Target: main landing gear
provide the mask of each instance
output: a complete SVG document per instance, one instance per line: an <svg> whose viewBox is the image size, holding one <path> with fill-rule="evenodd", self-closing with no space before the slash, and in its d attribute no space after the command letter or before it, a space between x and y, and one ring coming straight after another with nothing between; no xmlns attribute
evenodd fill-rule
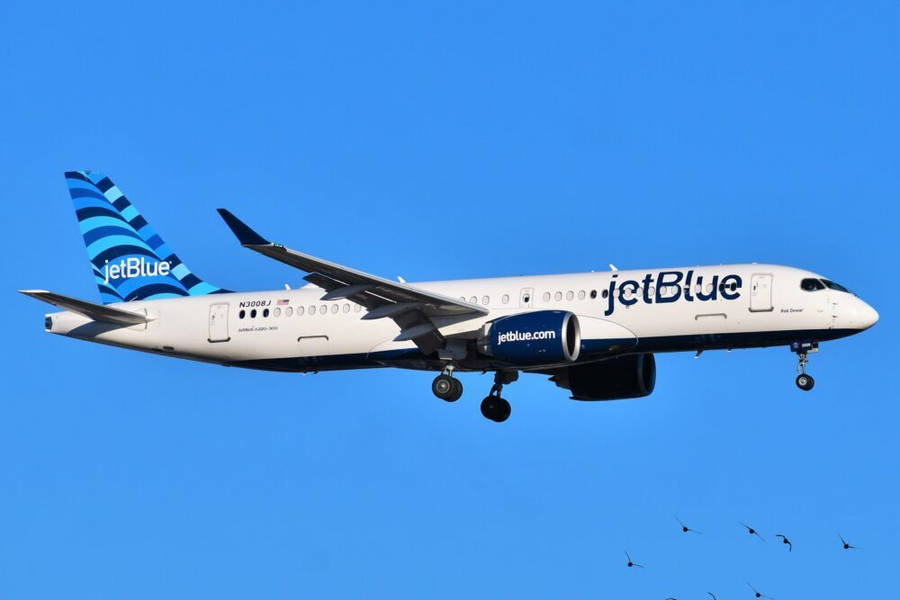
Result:
<svg viewBox="0 0 900 600"><path fill-rule="evenodd" d="M488 396L484 398L481 404L481 411L484 417L495 422L502 422L508 419L511 413L511 406L508 401L500 396L503 385L511 383L518 379L518 371L497 371L495 374L494 383Z"/></svg>
<svg viewBox="0 0 900 600"><path fill-rule="evenodd" d="M791 344L791 350L798 355L798 368L799 374L795 380L796 385L803 391L808 391L812 390L815 384L814 378L810 375L806 373L806 366L808 362L808 355L809 353L818 351L818 344L814 342L798 343L796 342Z"/></svg>
<svg viewBox="0 0 900 600"><path fill-rule="evenodd" d="M518 371L496 371L494 377L494 383L488 396L484 398L481 404L481 411L484 417L495 422L502 422L508 419L511 413L511 407L508 401L500 396L503 386L516 381L518 377ZM453 365L447 365L442 373L433 380L432 391L437 397L448 402L454 402L460 398L463 392L463 387L461 382L453 376Z"/></svg>
<svg viewBox="0 0 900 600"><path fill-rule="evenodd" d="M463 387L461 382L456 378L452 376L453 366L447 366L443 372L433 380L432 389L433 393L439 398L448 402L455 402L460 398L463 392Z"/></svg>

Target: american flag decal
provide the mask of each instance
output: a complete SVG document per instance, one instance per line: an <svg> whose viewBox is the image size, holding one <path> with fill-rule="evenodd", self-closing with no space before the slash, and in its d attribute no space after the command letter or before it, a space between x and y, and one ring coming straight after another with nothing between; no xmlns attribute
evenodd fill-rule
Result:
<svg viewBox="0 0 900 600"><path fill-rule="evenodd" d="M289 299L279 299L277 302L277 306L289 305Z"/></svg>

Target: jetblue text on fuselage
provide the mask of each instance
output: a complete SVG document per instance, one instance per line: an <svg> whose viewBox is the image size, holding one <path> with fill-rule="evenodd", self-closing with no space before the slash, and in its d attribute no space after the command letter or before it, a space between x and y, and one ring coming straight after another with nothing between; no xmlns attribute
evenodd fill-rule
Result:
<svg viewBox="0 0 900 600"><path fill-rule="evenodd" d="M614 311L617 303L627 307L636 303L640 300L647 304L655 303L659 304L676 302L680 300L690 302L697 301L701 302L717 300L721 294L722 300L735 300L741 296L742 278L736 274L714 275L705 280L703 275L696 276L693 270L685 271L662 271L656 274L656 281L653 273L648 273L640 280L618 280L614 274L606 294L608 303L604 314L609 317Z"/></svg>

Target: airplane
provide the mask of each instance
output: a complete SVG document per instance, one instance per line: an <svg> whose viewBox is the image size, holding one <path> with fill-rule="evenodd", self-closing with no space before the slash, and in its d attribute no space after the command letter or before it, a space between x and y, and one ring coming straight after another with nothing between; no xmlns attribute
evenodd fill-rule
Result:
<svg viewBox="0 0 900 600"><path fill-rule="evenodd" d="M656 377L655 353L765 347L786 346L798 356L797 387L809 392L815 381L807 372L808 357L822 343L858 333L875 325L879 313L844 286L810 271L792 267L757 263L632 270L617 270L568 274L420 282L394 281L297 251L263 237L226 209L217 210L242 246L304 272L305 287L243 292L230 291L200 279L162 239L114 183L103 174L85 170L64 173L101 297L101 304L34 288L20 292L65 310L44 315L45 330L53 334L168 356L242 368L303 373L381 367L391 367L438 372L431 385L434 396L452 403L464 393L456 372L493 372L493 385L481 404L482 415L495 423L508 420L512 405L500 394L523 373L542 374L577 400L598 401L644 397L654 392Z"/></svg>

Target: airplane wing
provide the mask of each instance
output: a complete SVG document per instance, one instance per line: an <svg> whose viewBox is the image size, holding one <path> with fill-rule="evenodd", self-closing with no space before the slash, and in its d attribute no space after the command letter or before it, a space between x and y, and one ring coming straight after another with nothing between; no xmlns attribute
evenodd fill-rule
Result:
<svg viewBox="0 0 900 600"><path fill-rule="evenodd" d="M81 314L93 320L121 325L134 325L146 323L151 320L144 315L104 305L97 304L44 290L18 290L23 294L48 303L55 306Z"/></svg>
<svg viewBox="0 0 900 600"><path fill-rule="evenodd" d="M445 340L435 326L432 319L438 317L476 318L488 314L487 308L417 288L404 283L396 282L287 248L282 245L268 241L228 211L220 208L218 212L243 246L308 273L304 279L326 290L322 300L346 299L361 305L368 310L362 319L392 318L402 330L396 341L412 340L426 354L443 346Z"/></svg>

